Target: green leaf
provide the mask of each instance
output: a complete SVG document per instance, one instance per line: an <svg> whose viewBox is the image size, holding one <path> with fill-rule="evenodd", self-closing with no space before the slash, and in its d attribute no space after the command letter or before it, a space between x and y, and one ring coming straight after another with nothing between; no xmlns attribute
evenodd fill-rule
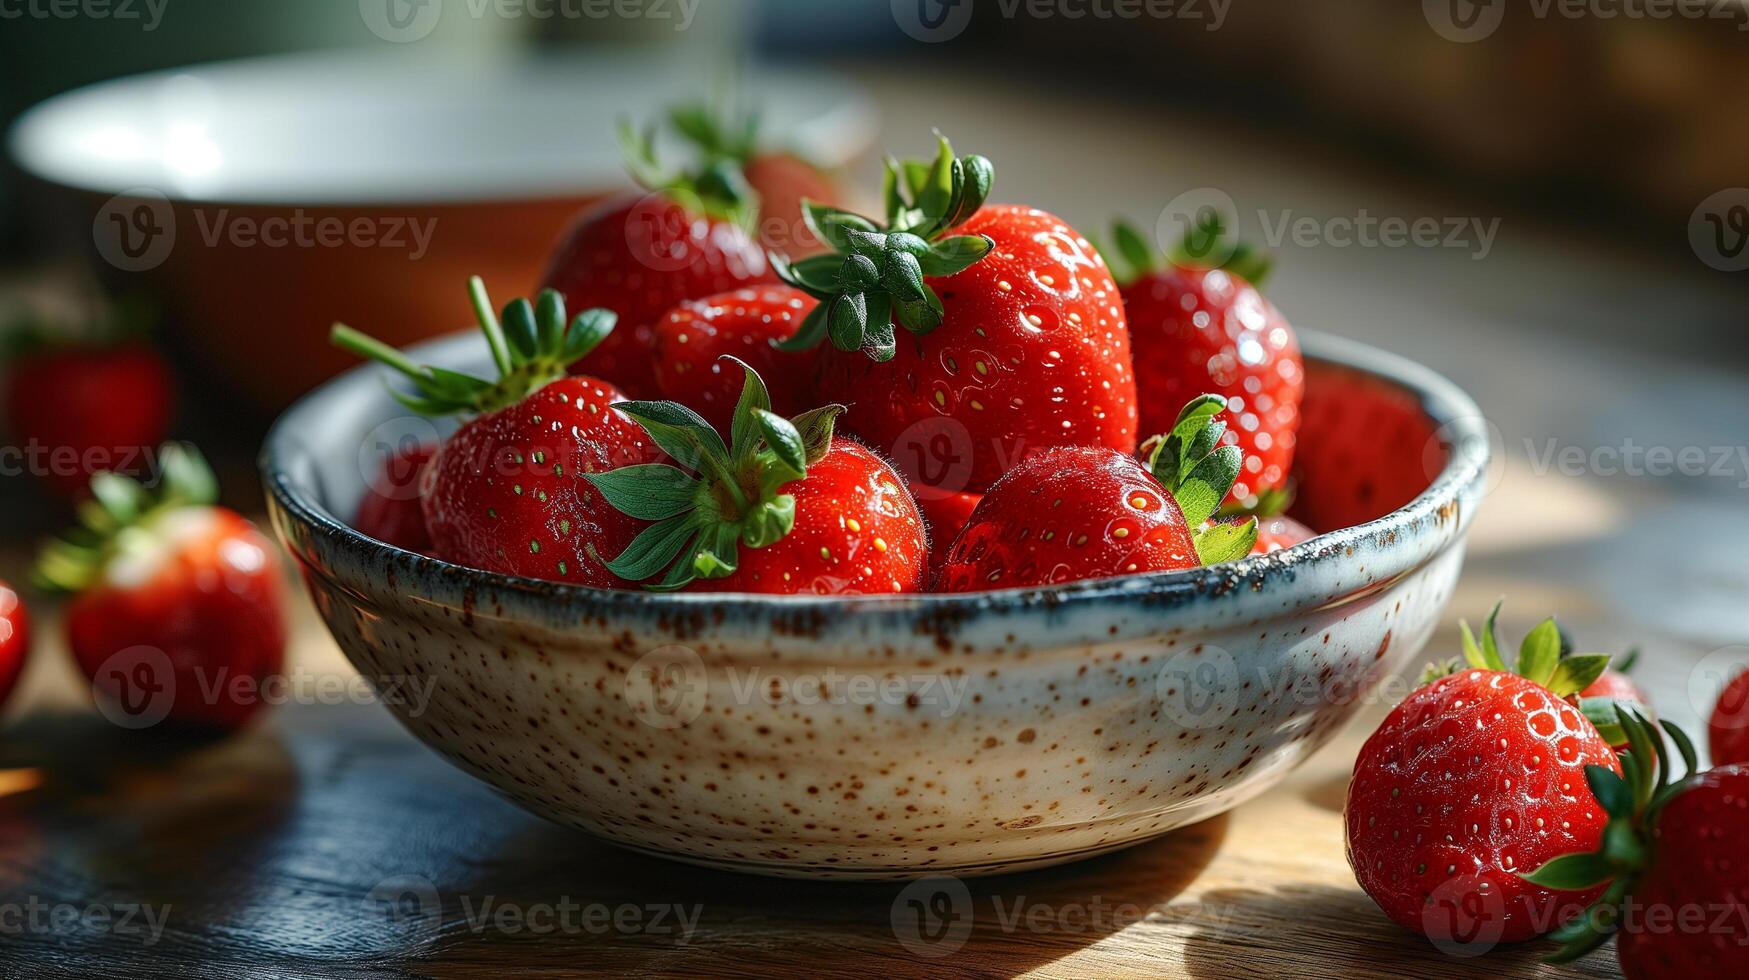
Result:
<svg viewBox="0 0 1749 980"><path fill-rule="evenodd" d="M936 243L918 257L921 273L926 276L939 277L954 275L983 259L994 247L994 240L985 235L951 237Z"/></svg>
<svg viewBox="0 0 1749 980"><path fill-rule="evenodd" d="M1232 486L1243 464L1243 453L1237 446L1225 446L1203 458L1172 492L1190 527L1199 527L1213 515Z"/></svg>
<svg viewBox="0 0 1749 980"><path fill-rule="evenodd" d="M932 225L948 216L949 207L952 200L954 158L950 142L938 133L938 154L915 194L915 205Z"/></svg>
<svg viewBox="0 0 1749 980"><path fill-rule="evenodd" d="M972 154L962 157L959 162L962 179L958 193L959 197L954 213L943 223L944 230L954 228L970 219L986 202L993 187L994 167L990 160L980 155Z"/></svg>
<svg viewBox="0 0 1749 980"><path fill-rule="evenodd" d="M789 494L780 494L756 508L743 523L742 538L747 547L757 549L766 547L788 535L793 528L795 517L795 498Z"/></svg>
<svg viewBox="0 0 1749 980"><path fill-rule="evenodd" d="M1158 268L1159 260L1153 246L1131 225L1125 222L1118 222L1113 229L1114 242L1120 254L1136 276L1144 275Z"/></svg>
<svg viewBox="0 0 1749 980"><path fill-rule="evenodd" d="M726 462L727 450L720 437L701 416L689 408L674 402L658 401L628 401L615 404L614 408L640 424L663 451L688 469L698 470L711 465L713 456L718 464Z"/></svg>
<svg viewBox="0 0 1749 980"><path fill-rule="evenodd" d="M557 290L549 288L539 294L535 310L538 349L543 354L556 354L561 350L566 328L564 297Z"/></svg>
<svg viewBox="0 0 1749 980"><path fill-rule="evenodd" d="M1612 817L1624 818L1631 817L1634 812L1633 790L1623 776L1604 766L1590 764L1584 769L1587 783L1599 805Z"/></svg>
<svg viewBox="0 0 1749 980"><path fill-rule="evenodd" d="M916 256L904 251L889 251L886 257L886 262L882 270L882 284L895 300L901 303L914 302L922 298L927 291L920 262Z"/></svg>
<svg viewBox="0 0 1749 980"><path fill-rule="evenodd" d="M502 324L516 363L525 363L533 359L538 351L537 333L533 305L525 298L518 298L505 306L501 314Z"/></svg>
<svg viewBox="0 0 1749 980"><path fill-rule="evenodd" d="M753 414L766 443L778 460L800 477L805 475L807 464L807 448L797 428L787 419L765 410L756 410Z"/></svg>
<svg viewBox="0 0 1749 980"><path fill-rule="evenodd" d="M828 453L834 434L835 419L846 410L843 405L831 404L804 412L791 420L802 441L804 448L804 468L818 463Z"/></svg>
<svg viewBox="0 0 1749 980"><path fill-rule="evenodd" d="M589 354L613 331L617 322L617 314L610 310L601 308L593 308L580 312L571 322L561 349L560 360L561 366L568 367Z"/></svg>
<svg viewBox="0 0 1749 980"><path fill-rule="evenodd" d="M732 525L719 525L701 532L697 551L692 559L691 570L694 576L707 579L726 578L738 568L738 545L740 530Z"/></svg>
<svg viewBox="0 0 1749 980"><path fill-rule="evenodd" d="M864 293L848 293L834 297L830 302L828 329L832 345L842 351L858 351L863 345L867 329L867 302Z"/></svg>
<svg viewBox="0 0 1749 980"><path fill-rule="evenodd" d="M632 581L641 581L668 567L698 530L698 523L693 512L688 512L659 521L646 528L631 541L620 555L607 562L606 566L618 577Z"/></svg>
<svg viewBox="0 0 1749 980"><path fill-rule="evenodd" d="M112 472L98 472L91 477L89 488L107 527L118 528L133 524L150 505L148 494L138 481Z"/></svg>
<svg viewBox="0 0 1749 980"><path fill-rule="evenodd" d="M1662 746L1655 744L1659 739L1631 704L1617 700L1616 705L1618 719L1628 738L1629 750L1635 762L1633 785L1635 802L1640 805L1648 804L1658 787L1661 773L1658 763L1663 751Z"/></svg>
<svg viewBox="0 0 1749 980"><path fill-rule="evenodd" d="M175 505L208 505L217 502L219 491L216 477L200 452L191 443L171 442L161 447L158 461L161 477L163 503Z"/></svg>
<svg viewBox="0 0 1749 980"><path fill-rule="evenodd" d="M1209 566L1242 559L1249 556L1255 546L1257 535L1257 522L1255 518L1249 518L1241 523L1216 523L1197 535L1194 540L1200 562L1205 566Z"/></svg>
<svg viewBox="0 0 1749 980"><path fill-rule="evenodd" d="M1472 667L1483 670L1493 670L1497 669L1489 664L1482 650L1478 645L1473 632L1466 621L1460 620L1461 641L1465 660Z"/></svg>
<svg viewBox="0 0 1749 980"><path fill-rule="evenodd" d="M1497 620L1504 600L1497 600L1486 621L1481 639L1484 658L1489 664L1500 664L1498 668L1492 668L1503 672L1507 670L1504 660L1499 651L1497 637Z"/></svg>
<svg viewBox="0 0 1749 980"><path fill-rule="evenodd" d="M795 333L785 340L776 344L777 349L792 352L807 350L816 347L827 334L827 317L829 310L829 304L823 302L816 305L805 317Z"/></svg>
<svg viewBox="0 0 1749 980"><path fill-rule="evenodd" d="M756 448L759 429L755 422L755 413L759 411L769 411L771 404L769 392L763 380L751 366L731 355L724 355L723 359L731 362L742 369L744 373L743 387L732 415L731 428L731 443L732 455L737 464L748 457Z"/></svg>
<svg viewBox="0 0 1749 980"><path fill-rule="evenodd" d="M1581 699L1580 710L1592 723L1600 735L1609 745L1616 746L1626 744L1627 737L1617 718L1614 699L1607 697L1590 697Z"/></svg>
<svg viewBox="0 0 1749 980"><path fill-rule="evenodd" d="M804 199L802 203L805 224L820 240L838 252L847 251L850 247L848 232L853 229L868 232L878 231L874 222L853 213Z"/></svg>
<svg viewBox="0 0 1749 980"><path fill-rule="evenodd" d="M585 478L600 491L609 504L624 514L644 521L659 521L685 512L696 506L701 482L683 470L667 464L653 463L632 465L605 472L584 474Z"/></svg>
<svg viewBox="0 0 1749 980"><path fill-rule="evenodd" d="M1607 859L1597 853L1574 853L1552 859L1533 872L1519 876L1524 880L1541 887L1559 891L1577 891L1589 889L1614 877L1616 871Z"/></svg>
<svg viewBox="0 0 1749 980"><path fill-rule="evenodd" d="M1606 654L1582 654L1560 659L1547 686L1557 696L1564 697L1579 693L1597 681L1608 668L1611 658Z"/></svg>
<svg viewBox="0 0 1749 980"><path fill-rule="evenodd" d="M1660 722L1661 727L1667 732L1684 761L1685 767L1685 773L1681 779L1685 780L1694 775L1699 770L1698 757L1695 746L1687 734L1678 726L1671 722L1665 720Z"/></svg>
<svg viewBox="0 0 1749 980"><path fill-rule="evenodd" d="M1519 675L1539 685L1548 685L1560 661L1560 634L1555 620L1551 617L1541 622L1529 632L1521 643L1517 671Z"/></svg>
<svg viewBox="0 0 1749 980"><path fill-rule="evenodd" d="M900 226L902 217L907 209L907 204L900 191L900 165L893 157L888 157L885 162L883 177L882 197L889 226Z"/></svg>

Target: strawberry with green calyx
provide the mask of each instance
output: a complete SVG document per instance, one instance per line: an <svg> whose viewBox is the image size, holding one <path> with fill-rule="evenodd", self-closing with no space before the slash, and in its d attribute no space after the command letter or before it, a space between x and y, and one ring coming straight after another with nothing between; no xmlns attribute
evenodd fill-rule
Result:
<svg viewBox="0 0 1749 980"><path fill-rule="evenodd" d="M1223 215L1211 209L1201 209L1181 240L1161 255L1141 232L1125 221L1114 222L1113 238L1117 251L1101 250L1119 283L1127 283L1170 267L1210 270L1219 269L1238 276L1255 287L1261 287L1274 266L1274 256L1248 242L1236 239L1230 234Z"/></svg>
<svg viewBox="0 0 1749 980"><path fill-rule="evenodd" d="M1237 467L1237 449L1217 446L1222 425L1212 419L1223 403L1217 395L1192 401L1172 432L1157 442L1146 468L1132 455L1101 447L1053 447L1027 456L983 495L935 570L937 588L948 593L1047 586L1072 581L1181 570L1236 560L1251 553L1257 522L1204 525L1218 506Z"/></svg>
<svg viewBox="0 0 1749 980"><path fill-rule="evenodd" d="M240 725L263 706L259 685L282 671L288 631L285 584L277 550L251 522L231 510L215 505L218 489L212 473L193 446L171 442L158 451L159 481L151 488L120 474L100 473L91 480L91 497L79 505L80 525L43 548L34 575L39 588L71 595L64 617L68 646L97 693L127 712L128 721L143 726L161 722L197 728L227 730ZM215 685L215 678L237 680Z"/></svg>
<svg viewBox="0 0 1749 980"><path fill-rule="evenodd" d="M1625 751L1628 747L1626 734L1617 723L1615 702L1623 701L1639 705L1650 715L1651 701L1648 695L1629 675L1640 654L1638 647L1631 649L1579 694L1581 709L1618 751ZM1563 657L1570 653L1570 643L1563 634Z"/></svg>
<svg viewBox="0 0 1749 980"><path fill-rule="evenodd" d="M654 522L605 564L624 580L641 581L662 575L649 589L666 592L689 587L743 592L840 594L919 591L927 557L922 518L896 471L860 445L834 436L834 421L843 408L832 404L786 419L770 411L770 394L758 373L743 362L726 357L746 373L742 393L734 410L728 443L695 412L675 402L621 402L615 410L638 423L680 465L648 464L589 474L586 478L614 508L635 519Z"/></svg>
<svg viewBox="0 0 1749 980"><path fill-rule="evenodd" d="M615 315L607 310L587 310L568 320L563 299L549 289L534 303L518 298L495 315L482 282L470 280L469 292L497 372L496 380L413 363L400 352L343 325L336 325L332 339L340 347L389 366L412 382L412 392L390 389L398 400L418 413L471 415L424 467L419 501L434 558L489 571L602 587L622 587L596 556L599 551L617 552L645 526L608 505L578 476L661 458L642 429L611 409L625 396L605 380L566 373L572 363L588 355L614 331Z"/></svg>
<svg viewBox="0 0 1749 980"><path fill-rule="evenodd" d="M1244 458L1237 446L1221 444L1228 426L1216 417L1226 408L1226 400L1217 394L1203 394L1186 403L1168 434L1155 441L1146 459L1151 473L1176 501L1190 527L1199 528L1194 537L1197 554L1204 566L1235 560L1251 553L1257 539L1258 521L1253 515L1233 522L1207 523L1217 513L1239 474Z"/></svg>
<svg viewBox="0 0 1749 980"><path fill-rule="evenodd" d="M995 173L989 160L976 154L956 158L947 139L939 136L939 155L933 164L887 162L885 189L888 215L884 226L862 216L807 201L803 204L808 227L833 251L793 263L775 259L775 270L782 279L822 301L784 348L802 351L829 337L834 348L848 352L863 351L876 361L891 361L895 353L894 321L916 336L926 335L942 324L945 314L941 298L924 277L950 277L984 258L996 244L989 236L945 234L975 215L989 194ZM899 190L902 179L910 199Z"/></svg>
<svg viewBox="0 0 1749 980"><path fill-rule="evenodd" d="M1224 438L1244 452L1244 463L1230 495L1242 507L1288 482L1293 465L1305 385L1303 360L1293 329L1277 309L1257 290L1254 277L1267 273L1268 260L1253 249L1227 244L1218 216L1201 220L1172 255L1161 256L1134 228L1120 223L1116 229L1118 281L1129 326L1142 432L1161 431L1181 404L1200 391L1225 395L1237 424Z"/></svg>
<svg viewBox="0 0 1749 980"><path fill-rule="evenodd" d="M1604 834L1605 813L1585 790L1585 766L1619 769L1616 754L1570 699L1606 669L1607 655L1560 656L1560 634L1554 619L1544 620L1523 639L1515 668L1507 667L1496 638L1497 604L1479 642L1466 623L1462 627L1465 667L1453 663L1431 670L1420 686L1392 710L1358 755L1345 809L1347 854L1359 884L1392 920L1437 942L1521 941L1551 930L1602 892L1601 886L1577 893L1527 882L1519 874L1561 854L1596 847Z"/></svg>
<svg viewBox="0 0 1749 980"><path fill-rule="evenodd" d="M666 167L655 154L653 134L623 122L617 130L626 166L645 191L607 199L586 211L564 237L551 258L541 286L558 290L571 308L601 307L617 313L620 325L574 371L606 380L639 397L656 392L650 349L654 321L681 302L773 280L766 256L749 232L757 218L758 200L736 163L725 158L706 159L692 172Z"/></svg>
<svg viewBox="0 0 1749 980"><path fill-rule="evenodd" d="M1227 501L1216 514L1214 520L1230 522L1248 517L1256 518L1258 530L1252 554L1263 555L1286 549L1317 537L1316 531L1285 513L1294 496L1290 490L1278 487L1267 490L1249 506Z"/></svg>
<svg viewBox="0 0 1749 980"><path fill-rule="evenodd" d="M1540 886L1573 890L1607 887L1594 905L1550 935L1563 946L1547 960L1558 963L1576 960L1616 935L1618 959L1625 975L1636 980L1749 975L1749 896L1743 892L1744 868L1749 866L1749 835L1744 835L1744 800L1749 792L1749 768L1731 765L1699 773L1696 749L1683 731L1669 722L1661 723L1685 764L1686 775L1670 781L1671 759L1657 728L1636 704L1617 702L1617 724L1626 734L1631 748L1621 756L1621 773L1593 766L1585 772L1591 792L1610 818L1597 848L1556 857L1524 877Z"/></svg>

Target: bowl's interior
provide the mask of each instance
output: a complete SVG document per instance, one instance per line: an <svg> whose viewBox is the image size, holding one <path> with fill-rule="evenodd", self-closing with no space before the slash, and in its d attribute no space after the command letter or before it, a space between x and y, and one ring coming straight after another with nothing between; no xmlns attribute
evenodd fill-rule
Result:
<svg viewBox="0 0 1749 980"><path fill-rule="evenodd" d="M26 171L57 184L110 195L145 186L174 198L245 203L337 204L517 199L598 191L623 184L623 167L612 134L618 118L655 119L668 107L723 88L704 60L638 53L503 60L433 58L414 51L397 57L375 50L258 58L135 76L82 89L47 101L22 117L12 132L11 152ZM841 164L867 146L874 130L872 108L860 91L839 76L815 70L760 69L748 72L741 82L769 137L829 165Z"/></svg>

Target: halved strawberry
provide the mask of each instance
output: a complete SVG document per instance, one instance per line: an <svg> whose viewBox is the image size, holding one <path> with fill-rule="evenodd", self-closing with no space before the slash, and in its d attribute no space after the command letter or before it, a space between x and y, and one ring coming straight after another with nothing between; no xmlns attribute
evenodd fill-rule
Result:
<svg viewBox="0 0 1749 980"><path fill-rule="evenodd" d="M816 351L789 352L776 346L791 337L818 303L813 297L786 285L770 285L742 289L680 304L657 321L654 329L653 352L657 391L666 399L680 402L697 411L714 429L728 426L744 381L724 355L731 355L758 371L767 380L774 409L781 414L798 412L810 402Z"/></svg>
<svg viewBox="0 0 1749 980"><path fill-rule="evenodd" d="M823 595L913 592L923 587L927 550L922 519L899 474L866 447L833 435L833 423L843 406L830 405L786 419L770 411L770 396L762 379L751 367L727 358L745 374L727 442L696 413L675 402L621 402L615 411L638 422L679 465L651 464L589 474L587 478L613 506L632 518L654 522L607 565L629 582L663 575L651 588Z"/></svg>
<svg viewBox="0 0 1749 980"><path fill-rule="evenodd" d="M555 290L543 291L537 305L521 298L505 306L501 319L493 314L483 283L476 277L470 281L470 295L500 377L495 381L413 363L398 351L340 324L333 331L336 345L389 366L413 381L414 393L393 392L412 410L434 415L478 413L440 447L423 472L421 503L435 558L490 571L602 587L620 587L620 579L607 570L599 555L617 553L645 527L606 504L580 476L661 457L643 431L612 409L625 398L613 385L588 376L566 376L566 368L595 349L614 330L615 314L599 309L583 311L567 323L564 301Z"/></svg>

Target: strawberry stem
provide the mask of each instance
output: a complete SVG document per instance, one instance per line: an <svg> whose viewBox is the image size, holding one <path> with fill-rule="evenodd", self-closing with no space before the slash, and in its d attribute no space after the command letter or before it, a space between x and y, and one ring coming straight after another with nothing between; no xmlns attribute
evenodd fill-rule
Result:
<svg viewBox="0 0 1749 980"><path fill-rule="evenodd" d="M500 322L493 312L490 300L482 278L476 275L469 278L468 292L478 323L485 334L496 366L501 377L512 372L511 357Z"/></svg>

